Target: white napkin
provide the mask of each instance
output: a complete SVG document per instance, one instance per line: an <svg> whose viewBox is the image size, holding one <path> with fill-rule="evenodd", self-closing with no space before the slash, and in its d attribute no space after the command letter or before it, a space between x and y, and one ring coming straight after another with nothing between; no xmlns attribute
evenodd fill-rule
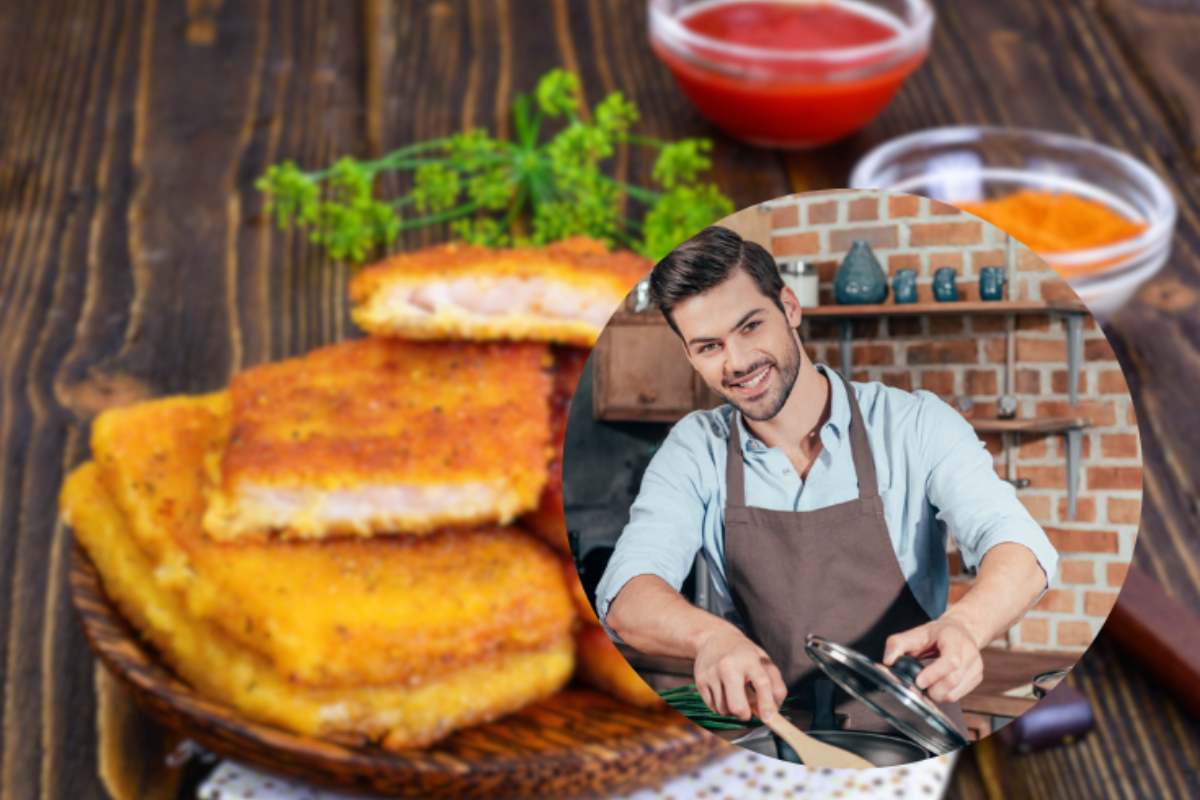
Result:
<svg viewBox="0 0 1200 800"><path fill-rule="evenodd" d="M955 753L900 767L857 770L811 769L740 749L736 752L688 773L672 778L660 787L617 796L613 800L670 800L674 798L770 798L862 800L909 798L936 800L943 795L948 786ZM228 760L220 763L198 790L198 800L371 800L365 796L320 789L265 773Z"/></svg>

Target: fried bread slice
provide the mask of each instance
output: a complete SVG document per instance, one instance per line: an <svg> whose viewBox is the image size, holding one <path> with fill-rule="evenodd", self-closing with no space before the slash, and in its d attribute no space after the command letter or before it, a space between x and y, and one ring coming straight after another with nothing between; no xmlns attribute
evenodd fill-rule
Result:
<svg viewBox="0 0 1200 800"><path fill-rule="evenodd" d="M213 623L241 645L256 651L289 680L313 686L404 683L415 685L447 672L507 654L540 650L567 634L575 613L557 558L537 540L514 528L451 530L420 537L384 536L316 541L216 542L200 528L209 474L204 464L223 452L229 432L229 395L225 392L203 396L168 398L103 412L93 423L92 448L101 480L128 521L131 535L148 558L157 586L180 594L190 615Z"/></svg>
<svg viewBox="0 0 1200 800"><path fill-rule="evenodd" d="M647 260L629 251L609 252L603 243L580 236L547 246L494 249L458 243L432 247L398 255L363 270L349 283L353 319L360 327L372 333L418 339L537 340L584 346L593 345L610 316L651 266Z"/></svg>
<svg viewBox="0 0 1200 800"><path fill-rule="evenodd" d="M247 716L303 734L351 736L377 740L388 749L428 745L456 729L495 718L552 694L570 678L573 662L573 645L569 634L560 634L536 648L501 653L458 669L438 669L437 676L412 686L405 681L379 686L349 685L317 688L298 684L279 672L270 661L233 639L219 626L194 616L180 595L159 581L155 565L133 538L130 525L104 484L99 466L90 461L69 474L60 499L64 515L100 573L106 594L183 679L208 698L231 705Z"/></svg>
<svg viewBox="0 0 1200 800"><path fill-rule="evenodd" d="M548 408L550 355L544 345L525 343L437 343L368 338L321 348L301 357L254 367L236 375L231 384L231 435L217 469L220 476L205 516L205 530L220 541L275 533L287 539L398 531L419 535L447 525L503 524L536 506L544 483L549 431Z"/></svg>

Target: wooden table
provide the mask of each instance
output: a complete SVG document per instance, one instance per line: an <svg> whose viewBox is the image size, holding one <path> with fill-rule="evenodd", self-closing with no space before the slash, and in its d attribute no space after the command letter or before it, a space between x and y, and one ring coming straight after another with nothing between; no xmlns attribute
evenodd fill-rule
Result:
<svg viewBox="0 0 1200 800"><path fill-rule="evenodd" d="M412 6L377 2L66 1L21 0L0 9L0 500L0 797L99 797L94 669L66 594L67 533L55 520L56 493L64 471L86 456L88 421L105 406L155 395L216 389L242 366L292 354L347 336L346 271L318 255L299 235L278 235L263 216L253 181L267 165L288 157L311 166L477 125L508 134L510 100L552 65L578 70L589 101L620 88L642 108L641 131L663 136L714 135L679 93L646 44L644 2L439 0ZM1136 154L1167 179L1182 206L1170 264L1159 279L1111 322L1110 335L1129 376L1141 424L1146 465L1144 531L1135 561L1187 603L1200 608L1199 432L1194 405L1200 394L1200 89L1194 81L1200 12L1197 0L943 1L931 58L885 113L861 135L813 154L752 150L715 134L715 178L740 207L790 192L843 186L855 158L884 139L927 126L972 122L1035 126L1086 135ZM1081 744L1024 758L1019 771L1028 791L1046 797L1177 797L1200 795L1200 726L1102 636L1070 680L1095 704L1099 727ZM967 758L953 788L955 797L981 797L978 775ZM620 172L645 178L648 161L621 156ZM427 230L404 237L405 247L443 239L446 231Z"/></svg>

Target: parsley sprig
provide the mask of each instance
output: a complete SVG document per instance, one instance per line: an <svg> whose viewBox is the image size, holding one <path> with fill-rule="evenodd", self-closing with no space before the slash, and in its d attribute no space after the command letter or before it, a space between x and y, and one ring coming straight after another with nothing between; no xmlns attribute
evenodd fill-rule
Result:
<svg viewBox="0 0 1200 800"><path fill-rule="evenodd" d="M254 184L267 196L267 209L282 229L297 224L334 259L358 262L393 243L402 231L448 222L454 234L467 242L492 246L547 243L582 233L657 259L697 230L734 210L731 201L702 177L710 168L711 141L693 137L671 142L630 132L639 112L619 91L607 95L584 120L578 77L557 68L542 76L533 95L517 95L512 106L513 139L495 139L480 129L410 144L371 161L344 156L325 169L305 171L289 160L270 167ZM649 187L614 179L602 168L622 144L656 150ZM380 197L381 175L408 172L407 191L393 198ZM623 208L642 211L640 220L623 213Z"/></svg>

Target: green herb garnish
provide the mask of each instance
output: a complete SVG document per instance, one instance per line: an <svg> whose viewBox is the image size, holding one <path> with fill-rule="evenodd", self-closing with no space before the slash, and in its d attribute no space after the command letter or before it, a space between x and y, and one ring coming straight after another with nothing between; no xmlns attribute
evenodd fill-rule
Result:
<svg viewBox="0 0 1200 800"><path fill-rule="evenodd" d="M749 721L744 721L736 717L718 714L709 708L702 699L695 684L693 683L671 689L660 691L660 695L669 706L702 727L712 730L731 730L757 726L763 723L753 715ZM797 700L797 696L787 696L780 708L785 709Z"/></svg>
<svg viewBox="0 0 1200 800"><path fill-rule="evenodd" d="M583 120L578 76L558 68L542 76L533 95L517 95L512 106L514 140L495 139L478 129L407 145L373 161L344 156L327 168L306 173L290 160L270 167L254 184L267 195L267 209L282 229L297 224L335 259L360 262L373 252L394 242L401 231L448 222L454 234L467 242L492 246L548 243L573 235L589 235L614 246L629 247L655 260L702 227L733 211L732 202L701 176L711 167L709 139L691 138L670 142L629 132L638 117L637 109L618 92L609 93ZM601 168L620 144L657 150L651 175L654 186L639 186L610 177ZM378 197L379 177L389 173L404 173L408 191L390 199ZM643 211L640 221L623 213L623 206ZM552 120L556 131L543 139Z"/></svg>

